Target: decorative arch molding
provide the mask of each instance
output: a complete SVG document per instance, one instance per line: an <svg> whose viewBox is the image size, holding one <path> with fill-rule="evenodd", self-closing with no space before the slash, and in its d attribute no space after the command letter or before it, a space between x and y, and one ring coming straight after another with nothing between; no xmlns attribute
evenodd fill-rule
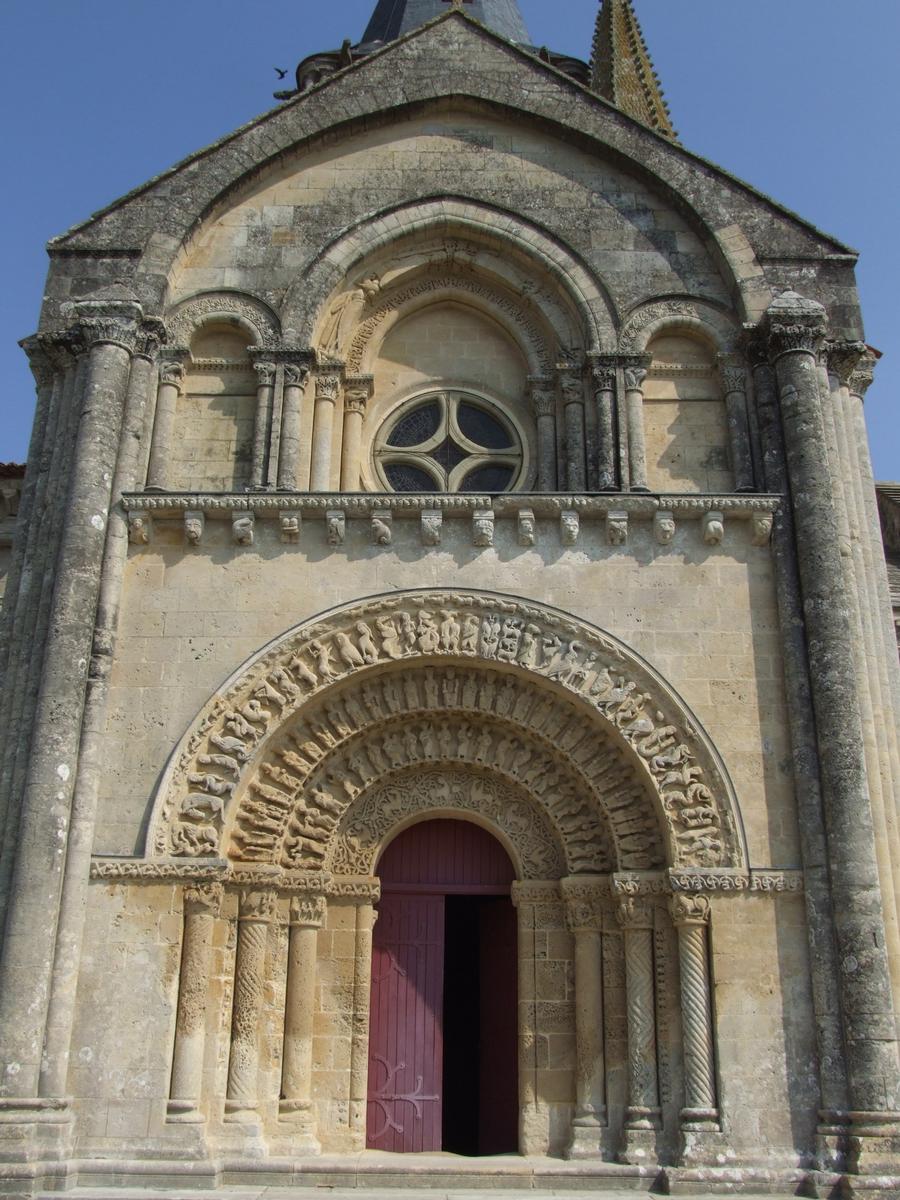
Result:
<svg viewBox="0 0 900 1200"><path fill-rule="evenodd" d="M427 590L376 596L336 608L281 635L241 667L210 700L175 751L157 790L148 836L151 856L203 857L222 853L247 812L262 825L251 859L280 865L323 862L350 802L317 784L319 769L328 772L330 752L355 736L351 723L338 738L335 724L349 719L348 701L368 706L372 724L416 712L460 712L440 694L425 696L425 680L433 690L453 671L491 677L492 684L471 708L504 720L517 712L521 727L560 745L572 768L589 779L599 812L607 813L620 869L624 867L622 848L637 847L653 825L666 865L681 868L746 867L746 853L738 807L731 782L712 744L682 700L649 665L622 642L567 613L515 597L488 593ZM270 756L285 748L279 738L309 714L312 719L309 753L297 746L276 765ZM543 788L549 813L557 785L565 796L565 778ZM416 702L404 698L404 680L416 678ZM583 734L571 745L573 715L583 724ZM281 853L291 836L298 839L295 857ZM328 726L315 718L331 704ZM617 829L613 813L621 810L624 824ZM528 790L541 793L538 776Z"/></svg>
<svg viewBox="0 0 900 1200"><path fill-rule="evenodd" d="M311 265L302 282L288 292L283 305L283 324L295 334L299 344L311 344L330 298L340 290L348 276L360 274L368 261L404 239L440 234L447 239L462 238L499 254L498 263L511 254L517 260L534 265L543 276L550 278L577 317L583 350L604 351L615 347L617 320L613 302L594 273L566 247L541 227L517 215L474 200L441 196L386 209L350 228L334 239Z"/></svg>
<svg viewBox="0 0 900 1200"><path fill-rule="evenodd" d="M440 817L461 818L480 825L498 839L512 859L518 879L545 880L560 879L566 875L564 851L538 804L520 787L490 772L477 772L459 765L438 763L425 770L413 768L394 773L365 791L350 806L336 831L328 858L328 869L337 877L374 877L378 860L390 841L418 821Z"/></svg>
<svg viewBox="0 0 900 1200"><path fill-rule="evenodd" d="M168 312L165 318L171 345L188 348L194 336L203 326L216 322L223 322L239 326L251 336L255 345L261 347L278 339L280 332L280 322L274 311L264 302L256 297L242 291L219 290L197 294L181 301Z"/></svg>
<svg viewBox="0 0 900 1200"><path fill-rule="evenodd" d="M738 349L738 341L742 328L736 319L709 301L692 297L660 297L640 305L629 314L619 333L619 352L630 354L644 353L653 338L664 332L688 332L710 343L717 353L732 353Z"/></svg>
<svg viewBox="0 0 900 1200"><path fill-rule="evenodd" d="M345 345L339 348L336 356L345 361L348 375L372 374L379 348L395 325L424 306L444 302L461 302L482 312L501 326L527 359L529 374L546 376L552 373L558 363L561 330L552 326L533 307L517 301L513 295L490 280L432 268L403 278L399 284L378 300L368 313L364 312Z"/></svg>

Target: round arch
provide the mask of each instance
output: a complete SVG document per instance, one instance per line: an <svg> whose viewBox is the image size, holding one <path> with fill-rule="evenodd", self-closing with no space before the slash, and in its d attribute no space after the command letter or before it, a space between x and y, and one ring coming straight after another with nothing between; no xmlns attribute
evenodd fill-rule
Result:
<svg viewBox="0 0 900 1200"><path fill-rule="evenodd" d="M500 278L504 268L509 275L511 263L528 264L551 281L576 319L583 350L606 351L615 345L616 316L612 301L595 275L571 251L543 229L520 216L471 199L440 196L388 208L345 230L322 250L305 275L302 287L298 284L288 292L283 305L283 324L293 331L301 344L310 344L330 298L340 290L346 278L363 273L366 262L407 239L439 235L452 245L455 239L472 243L494 259L492 266Z"/></svg>
<svg viewBox="0 0 900 1200"><path fill-rule="evenodd" d="M278 338L280 331L280 324L277 316L269 306L257 298L241 291L221 290L201 293L182 300L168 312L165 318L172 345L188 348L195 334L206 325L221 323L237 326L250 335L255 346L262 347Z"/></svg>
<svg viewBox="0 0 900 1200"><path fill-rule="evenodd" d="M597 846L605 820L616 870L648 866L744 868L746 853L736 797L719 755L683 701L645 661L621 642L572 615L515 596L428 590L376 596L331 610L277 638L238 670L201 712L173 755L158 788L148 836L150 854L201 857L224 854L274 866L322 866L333 853L336 833L357 795L392 768L390 760L368 780L348 769L348 755L391 725L452 714L480 735L490 730L493 748L469 764L504 777L538 797L570 861L580 835ZM451 754L431 755L423 747L420 762L458 763ZM234 830L249 830L236 852ZM589 798L578 795L582 780L589 782Z"/></svg>
<svg viewBox="0 0 900 1200"><path fill-rule="evenodd" d="M637 306L627 317L619 333L619 351L627 354L644 353L652 340L662 333L687 333L708 343L716 353L730 353L737 350L741 327L732 316L708 301L693 297L660 297Z"/></svg>

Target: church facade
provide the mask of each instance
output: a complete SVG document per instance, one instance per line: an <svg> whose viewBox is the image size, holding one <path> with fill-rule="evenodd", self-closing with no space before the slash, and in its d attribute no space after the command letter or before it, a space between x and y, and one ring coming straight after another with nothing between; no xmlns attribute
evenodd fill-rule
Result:
<svg viewBox="0 0 900 1200"><path fill-rule="evenodd" d="M379 0L362 41L306 58L276 109L54 240L41 327L26 343L39 403L4 595L0 859L0 1193L15 1195L79 1182L190 1187L256 1180L378 1188L409 1176L444 1186L508 1176L535 1187L894 1192L900 1185L897 651L862 409L877 355L865 345L850 250L679 145L630 0L602 2L590 64L532 46L515 0Z"/></svg>

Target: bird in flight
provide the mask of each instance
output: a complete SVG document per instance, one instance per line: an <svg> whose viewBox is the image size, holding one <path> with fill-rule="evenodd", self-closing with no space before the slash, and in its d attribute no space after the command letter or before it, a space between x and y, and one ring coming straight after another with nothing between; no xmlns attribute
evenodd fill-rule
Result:
<svg viewBox="0 0 900 1200"><path fill-rule="evenodd" d="M274 69L277 74L279 79L284 79L287 74L287 70L276 67Z"/></svg>

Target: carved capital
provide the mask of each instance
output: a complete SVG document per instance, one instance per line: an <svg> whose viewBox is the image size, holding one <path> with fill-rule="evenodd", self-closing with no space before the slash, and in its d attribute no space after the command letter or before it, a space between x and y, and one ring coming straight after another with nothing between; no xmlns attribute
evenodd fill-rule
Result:
<svg viewBox="0 0 900 1200"><path fill-rule="evenodd" d="M708 896L702 894L678 893L670 898L670 910L673 922L676 926L699 925L707 925L710 918L710 902Z"/></svg>
<svg viewBox="0 0 900 1200"><path fill-rule="evenodd" d="M336 403L340 393L341 383L339 375L332 373L321 374L316 377L316 400L325 402Z"/></svg>
<svg viewBox="0 0 900 1200"><path fill-rule="evenodd" d="M634 895L626 895L620 897L616 906L616 918L620 926L625 930L653 929L654 921L654 907L652 903L643 897Z"/></svg>
<svg viewBox="0 0 900 1200"><path fill-rule="evenodd" d="M326 901L324 896L320 895L307 894L292 897L290 903L290 910L289 921L292 926L298 926L306 928L320 928L326 915Z"/></svg>
<svg viewBox="0 0 900 1200"><path fill-rule="evenodd" d="M874 378L874 372L879 356L867 346L865 355L861 358L850 377L849 388L852 394L864 399L867 391Z"/></svg>
<svg viewBox="0 0 900 1200"><path fill-rule="evenodd" d="M284 366L284 381L285 387L297 387L305 390L310 376L310 369L308 365L295 363L286 363Z"/></svg>
<svg viewBox="0 0 900 1200"><path fill-rule="evenodd" d="M584 387L581 370L567 366L560 369L559 374L559 385L564 405L577 404L583 404L585 400Z"/></svg>
<svg viewBox="0 0 900 1200"><path fill-rule="evenodd" d="M224 892L223 886L219 883L200 884L186 887L183 894L183 904L185 915L191 912L204 912L216 916L220 913Z"/></svg>
<svg viewBox="0 0 900 1200"><path fill-rule="evenodd" d="M277 894L275 890L260 891L247 889L240 892L239 915L239 920L261 924L267 924L272 922L275 916L277 904Z"/></svg>
<svg viewBox="0 0 900 1200"><path fill-rule="evenodd" d="M274 385L276 373L276 367L273 362L265 361L253 361L253 368L257 377L257 383L259 387L270 387Z"/></svg>
<svg viewBox="0 0 900 1200"><path fill-rule="evenodd" d="M719 370L723 388L726 395L737 393L742 395L746 394L747 382L747 373L744 363L735 361L734 355L718 355Z"/></svg>
<svg viewBox="0 0 900 1200"><path fill-rule="evenodd" d="M565 902L567 927L572 932L602 932L604 914L609 903L610 897L609 879L605 878L580 878L576 876L561 880L562 895Z"/></svg>
<svg viewBox="0 0 900 1200"><path fill-rule="evenodd" d="M824 307L816 301L808 300L793 291L786 291L772 303L766 313L764 326L766 333L770 357L774 360L788 353L802 352L817 355L826 333L826 313Z"/></svg>
<svg viewBox="0 0 900 1200"><path fill-rule="evenodd" d="M369 401L373 393L374 387L374 378L368 374L367 376L353 376L347 377L344 383L344 404L347 411L364 415Z"/></svg>
<svg viewBox="0 0 900 1200"><path fill-rule="evenodd" d="M87 349L105 344L118 346L133 354L137 344L139 328L143 318L143 311L136 299L128 299L97 293L95 298L67 303L62 306L62 315L72 322L72 327ZM105 291L122 293L119 285L114 285Z"/></svg>
<svg viewBox="0 0 900 1200"><path fill-rule="evenodd" d="M158 318L147 318L137 327L134 354L152 361L157 357L162 347L167 341L167 330L164 322Z"/></svg>
<svg viewBox="0 0 900 1200"><path fill-rule="evenodd" d="M538 418L555 415L556 409L556 393L553 378L546 376L530 376L528 382L529 397L534 415Z"/></svg>
<svg viewBox="0 0 900 1200"><path fill-rule="evenodd" d="M619 362L624 372L625 385L626 391L642 391L644 381L652 362L652 356L648 354L624 355L619 357Z"/></svg>
<svg viewBox="0 0 900 1200"><path fill-rule="evenodd" d="M849 386L852 376L866 353L865 343L858 341L841 341L829 340L824 343L823 351L828 371L837 377L843 386Z"/></svg>
<svg viewBox="0 0 900 1200"><path fill-rule="evenodd" d="M182 394L185 372L184 362L180 359L166 358L159 362L159 382L161 386L171 386L176 388L179 394Z"/></svg>

